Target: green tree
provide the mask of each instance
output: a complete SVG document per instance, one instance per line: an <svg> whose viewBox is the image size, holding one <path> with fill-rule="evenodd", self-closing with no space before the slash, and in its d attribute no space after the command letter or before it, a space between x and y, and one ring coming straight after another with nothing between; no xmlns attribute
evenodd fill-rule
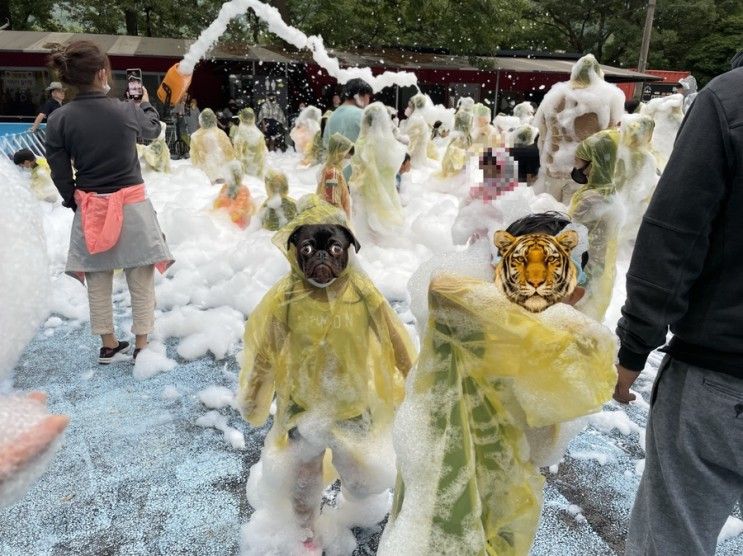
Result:
<svg viewBox="0 0 743 556"><path fill-rule="evenodd" d="M40 0L31 2L26 0L0 0L0 26L8 22L8 28L14 30L56 31L61 27L56 21L56 14L54 10L56 3L54 0Z"/></svg>

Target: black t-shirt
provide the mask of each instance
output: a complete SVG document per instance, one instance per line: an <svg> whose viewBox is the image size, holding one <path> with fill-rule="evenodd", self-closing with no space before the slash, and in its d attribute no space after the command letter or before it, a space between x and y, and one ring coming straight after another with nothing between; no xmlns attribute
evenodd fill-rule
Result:
<svg viewBox="0 0 743 556"><path fill-rule="evenodd" d="M43 113L48 118L51 113L56 109L61 107L61 105L56 99L50 98L43 104L39 110L39 113Z"/></svg>

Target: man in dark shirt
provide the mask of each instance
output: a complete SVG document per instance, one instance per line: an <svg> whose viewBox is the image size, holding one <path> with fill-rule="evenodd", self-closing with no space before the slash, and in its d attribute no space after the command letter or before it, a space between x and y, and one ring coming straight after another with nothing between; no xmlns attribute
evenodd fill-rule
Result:
<svg viewBox="0 0 743 556"><path fill-rule="evenodd" d="M50 97L40 109L38 114L30 130L31 132L35 132L44 119L48 118L54 110L60 107L65 98L65 90L63 86L60 82L54 81L50 85L45 91L50 92Z"/></svg>
<svg viewBox="0 0 743 556"><path fill-rule="evenodd" d="M636 397L628 390L643 369L650 351L665 343L669 327L673 336L666 348L651 397L645 447L645 467L630 520L626 554L639 556L665 554L714 555L718 535L735 505L743 496L743 265L743 99L743 68L739 67L714 79L701 91L687 113L678 134L671 157L642 221L627 278L627 297L617 331L621 342L615 400L626 404Z"/></svg>

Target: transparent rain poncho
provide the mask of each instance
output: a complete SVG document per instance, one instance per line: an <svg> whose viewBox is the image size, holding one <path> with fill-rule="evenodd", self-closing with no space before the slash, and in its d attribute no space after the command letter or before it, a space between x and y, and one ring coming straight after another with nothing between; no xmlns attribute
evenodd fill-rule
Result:
<svg viewBox="0 0 743 556"><path fill-rule="evenodd" d="M454 128L449 143L442 159L441 175L445 178L450 177L460 172L465 167L468 157L468 151L472 145L472 137L471 133L473 118L473 114L469 111L461 110L456 113Z"/></svg>
<svg viewBox="0 0 743 556"><path fill-rule="evenodd" d="M409 140L407 150L411 157L411 164L415 167L419 168L427 165L429 160L430 145L431 139L431 128L424 117L423 114L425 107L431 101L424 95L419 93L413 96L409 102L409 107L414 111L409 116L405 122L404 131Z"/></svg>
<svg viewBox="0 0 743 556"><path fill-rule="evenodd" d="M518 118L522 124L531 124L535 114L534 108L531 102L525 101L516 105L513 110L513 115Z"/></svg>
<svg viewBox="0 0 743 556"><path fill-rule="evenodd" d="M276 231L287 224L296 216L297 210L296 202L288 196L289 190L288 180L285 174L281 172L273 170L269 170L266 175L265 180L265 185L267 197L261 208L261 222L263 228L272 231Z"/></svg>
<svg viewBox="0 0 743 556"><path fill-rule="evenodd" d="M275 392L277 405L272 432L274 440L280 444L287 442L287 432L297 425L306 413L322 410L329 421L338 423L362 417L369 420L371 429L390 423L396 406L402 400L404 378L412 365L415 355L408 333L393 310L368 277L351 261L339 277L324 289L307 283L297 263L295 245L286 245L292 233L300 226L314 224L348 225L343 212L318 199L274 236L273 243L286 255L292 270L269 290L249 318L245 328L243 357L238 399L244 417L255 426L261 426L268 417L270 405Z"/></svg>
<svg viewBox="0 0 743 556"><path fill-rule="evenodd" d="M539 132L539 129L529 124L523 124L513 130L511 137L511 142L514 147L519 147L528 146L534 144L538 136Z"/></svg>
<svg viewBox="0 0 743 556"><path fill-rule="evenodd" d="M616 266L618 243L618 236L622 219L622 208L616 196L617 186L615 178L618 151L621 135L619 130L611 129L596 133L580 143L574 153L577 158L590 162L590 169L587 183L578 189L572 198L569 210L569 214L573 220L586 226L589 232L589 260L584 270L587 278L586 296L575 306L588 315L601 323L610 302L616 275Z"/></svg>
<svg viewBox="0 0 743 556"><path fill-rule="evenodd" d="M662 172L670 157L677 134L684 117L683 108L683 97L680 93L652 99L642 106L640 113L651 117L655 123L652 141L652 146L658 162L659 168Z"/></svg>
<svg viewBox="0 0 743 556"><path fill-rule="evenodd" d="M539 129L540 173L534 186L538 192L546 191L561 201L568 202L574 187L570 174L573 167L575 151L579 142L599 131L616 126L624 113L624 93L614 85L604 81L603 72L595 58L589 54L578 60L572 68L570 81L555 84L545 96L536 113L533 124Z"/></svg>
<svg viewBox="0 0 743 556"><path fill-rule="evenodd" d="M200 128L192 134L190 146L190 160L193 165L203 170L212 182L223 179L227 177L227 163L235 159L235 151L226 133L217 127L217 119L215 114L212 110L207 108L202 111L199 117Z"/></svg>
<svg viewBox="0 0 743 556"><path fill-rule="evenodd" d="M457 102L457 112L463 111L466 112L472 112L475 106L475 102L473 98L469 97L460 97Z"/></svg>
<svg viewBox="0 0 743 556"><path fill-rule="evenodd" d="M320 161L319 157L319 153L315 147L315 140L321 129L321 122L322 114L319 108L312 106L308 106L299 114L291 131L290 136L295 145L296 150L302 157L302 164L308 166L316 164Z"/></svg>
<svg viewBox="0 0 743 556"><path fill-rule="evenodd" d="M267 150L264 134L255 126L255 112L250 108L244 108L239 113L240 123L237 128L233 139L236 157L241 163L245 174L259 177L263 177L265 169L265 161Z"/></svg>
<svg viewBox="0 0 743 556"><path fill-rule="evenodd" d="M143 157L149 167L158 172L170 173L170 152L166 141L162 138L158 138L144 148Z"/></svg>
<svg viewBox="0 0 743 556"><path fill-rule="evenodd" d="M430 165L430 159L439 159L436 145L432 144L431 137L433 126L439 122L442 130L451 130L454 125L454 110L440 105L435 105L427 95L419 93L410 98L406 112L409 116L405 122L402 131L409 137L408 152L411 157L413 166L418 168Z"/></svg>
<svg viewBox="0 0 743 556"><path fill-rule="evenodd" d="M363 220L372 232L382 235L389 235L400 231L404 225L404 214L396 188L396 176L405 158L405 146L396 140L392 131L392 123L383 104L375 101L364 110L360 134L355 144L352 162L352 177L349 185L354 199L354 217Z"/></svg>
<svg viewBox="0 0 743 556"><path fill-rule="evenodd" d="M658 164L652 148L652 140L655 124L651 117L640 114L629 114L622 117L621 136L615 173L616 186L618 197L622 204L624 216L620 236L620 243L628 247L634 240L659 178Z"/></svg>
<svg viewBox="0 0 743 556"><path fill-rule="evenodd" d="M343 175L343 165L346 157L354 145L349 139L339 133L335 133L329 139L326 164L322 171L316 194L330 204L343 210L350 221L351 215L351 200L349 188Z"/></svg>
<svg viewBox="0 0 743 556"><path fill-rule="evenodd" d="M215 200L213 205L215 209L225 209L229 215L232 222L242 229L247 227L255 210L252 198L248 187L243 184L243 173L241 164L237 161L233 161L230 165L230 174Z"/></svg>
<svg viewBox="0 0 743 556"><path fill-rule="evenodd" d="M472 112L473 116L472 127L472 147L477 149L477 153L488 147L494 148L500 145L500 139L497 129L490 123L491 117L491 110L483 104L479 103L474 105Z"/></svg>
<svg viewBox="0 0 743 556"><path fill-rule="evenodd" d="M542 505L544 479L533 460L526 432L535 428L551 427L597 411L610 399L616 379L613 362L616 348L613 333L567 305L557 304L540 313L531 313L508 300L496 284L451 274L437 274L429 287L429 318L418 363L407 383L406 397L396 416L393 434L399 472L391 514L379 546L379 556L444 554L471 555L527 555L534 539Z"/></svg>

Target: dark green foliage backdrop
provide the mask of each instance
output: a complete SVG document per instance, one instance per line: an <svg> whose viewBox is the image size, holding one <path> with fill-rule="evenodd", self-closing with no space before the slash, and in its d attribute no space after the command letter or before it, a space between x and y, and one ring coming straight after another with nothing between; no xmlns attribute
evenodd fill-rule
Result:
<svg viewBox="0 0 743 556"><path fill-rule="evenodd" d="M532 49L586 53L591 52L604 63L626 67L636 67L645 16L646 0L277 0L269 3L277 7L287 21L309 34L321 34L329 46L346 49L357 47L395 47L436 48L456 54L482 55L493 54L499 49ZM24 0L0 0L0 26L7 19L12 29L25 30L69 31L175 37L194 37L214 19L222 3L218 0ZM648 63L651 68L691 70L702 83L728 69L729 60L736 51L743 48L743 0L658 0ZM276 42L251 13L230 25L226 39L265 43Z"/></svg>

